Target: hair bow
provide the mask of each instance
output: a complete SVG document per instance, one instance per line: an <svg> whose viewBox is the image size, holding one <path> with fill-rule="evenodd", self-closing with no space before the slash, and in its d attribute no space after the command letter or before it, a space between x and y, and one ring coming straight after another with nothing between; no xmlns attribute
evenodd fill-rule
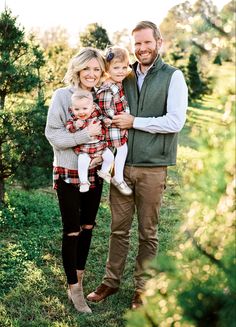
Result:
<svg viewBox="0 0 236 327"><path fill-rule="evenodd" d="M111 61L114 57L114 52L113 54L111 47L110 49L109 47L108 52L106 56L106 61L109 61L107 62Z"/></svg>

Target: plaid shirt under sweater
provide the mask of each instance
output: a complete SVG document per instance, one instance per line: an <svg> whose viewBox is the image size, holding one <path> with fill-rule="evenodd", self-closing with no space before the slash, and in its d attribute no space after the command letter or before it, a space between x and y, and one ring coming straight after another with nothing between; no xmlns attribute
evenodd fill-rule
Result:
<svg viewBox="0 0 236 327"><path fill-rule="evenodd" d="M120 114L121 112L125 112L130 113L127 101L124 94L123 88L121 83L106 83L101 86L97 93L98 104L101 109L103 114L107 117L112 119L116 115ZM128 138L128 130L118 128L112 125L107 128L106 139L109 147L113 147L117 148L126 143Z"/></svg>
<svg viewBox="0 0 236 327"><path fill-rule="evenodd" d="M73 148L74 151L77 155L81 153L87 153L92 159L101 155L103 151L108 145L105 139L106 129L105 125L104 125L103 121L106 117L105 116L101 114L101 112L100 108L96 105L95 109L92 113L90 117L83 121L83 125L82 126L77 128L76 126L76 122L77 122L79 118L76 118L73 113L70 107L69 109L68 109L71 116L71 119L67 121L66 127L69 132L74 133L79 130L81 130L88 126L93 119L95 124L99 119L102 123L102 135L97 136L94 138L94 142L91 141L91 142L79 145Z"/></svg>
<svg viewBox="0 0 236 327"><path fill-rule="evenodd" d="M77 187L79 186L80 182L78 174L78 170L72 170L61 167L53 167L53 188L56 189L57 189L57 183L60 177L62 179L67 183L72 184ZM95 183L95 174L98 172L96 171L102 167L98 166L94 167L96 168L92 168L88 170L88 178L91 185L90 184L90 188L94 188L96 186Z"/></svg>

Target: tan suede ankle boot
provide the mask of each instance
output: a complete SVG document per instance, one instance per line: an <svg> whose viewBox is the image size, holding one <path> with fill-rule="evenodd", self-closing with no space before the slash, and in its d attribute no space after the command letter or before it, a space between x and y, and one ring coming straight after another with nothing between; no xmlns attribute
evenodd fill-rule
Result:
<svg viewBox="0 0 236 327"><path fill-rule="evenodd" d="M74 306L78 312L91 313L92 313L92 311L89 306L88 306L84 297L83 290L82 282L83 280L83 275L84 271L77 271L78 281L78 283L69 285L68 290L68 298L73 302Z"/></svg>

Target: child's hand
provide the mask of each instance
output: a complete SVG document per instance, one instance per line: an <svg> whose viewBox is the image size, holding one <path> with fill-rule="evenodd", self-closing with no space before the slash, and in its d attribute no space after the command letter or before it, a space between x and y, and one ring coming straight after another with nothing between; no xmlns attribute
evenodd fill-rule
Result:
<svg viewBox="0 0 236 327"><path fill-rule="evenodd" d="M96 119L95 117L88 125L87 127L89 136L91 137L99 135L101 135L101 121L95 121Z"/></svg>
<svg viewBox="0 0 236 327"><path fill-rule="evenodd" d="M78 119L75 124L76 124L76 129L80 128L81 127L82 127L84 122L83 121Z"/></svg>
<svg viewBox="0 0 236 327"><path fill-rule="evenodd" d="M108 118L105 118L104 121L105 126L108 127L112 124L112 119Z"/></svg>

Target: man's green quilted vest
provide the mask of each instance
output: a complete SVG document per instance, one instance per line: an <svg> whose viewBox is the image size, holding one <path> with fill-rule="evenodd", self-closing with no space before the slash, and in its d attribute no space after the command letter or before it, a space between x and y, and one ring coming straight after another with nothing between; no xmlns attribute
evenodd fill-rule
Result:
<svg viewBox="0 0 236 327"><path fill-rule="evenodd" d="M160 56L159 56L152 67L148 72L143 83L140 95L138 90L135 72L138 63L134 64L133 71L123 82L125 94L127 98L130 109L132 115L138 117L158 117L166 114L167 102L167 94L172 74L177 69L163 62ZM148 132L144 132L136 129L129 129L128 144L128 154L126 164L128 165L141 166L167 166L176 164L177 144L178 133L174 133L162 134L158 133L154 134Z"/></svg>

